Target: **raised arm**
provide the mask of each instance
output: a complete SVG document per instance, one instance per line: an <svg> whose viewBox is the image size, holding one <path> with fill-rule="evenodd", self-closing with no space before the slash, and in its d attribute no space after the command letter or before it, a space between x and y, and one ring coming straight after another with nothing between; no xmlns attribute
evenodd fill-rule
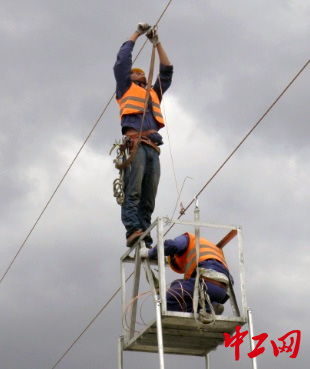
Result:
<svg viewBox="0 0 310 369"><path fill-rule="evenodd" d="M156 46L159 58L161 64L168 66L172 64L171 63L164 48L163 47L161 42L158 42Z"/></svg>
<svg viewBox="0 0 310 369"><path fill-rule="evenodd" d="M154 84L153 88L156 92L160 101L161 101L163 93L169 88L171 84L173 71L173 67L162 44L159 40L158 34L156 28L151 28L146 34L151 43L156 47L158 54L160 62L160 71L159 75Z"/></svg>

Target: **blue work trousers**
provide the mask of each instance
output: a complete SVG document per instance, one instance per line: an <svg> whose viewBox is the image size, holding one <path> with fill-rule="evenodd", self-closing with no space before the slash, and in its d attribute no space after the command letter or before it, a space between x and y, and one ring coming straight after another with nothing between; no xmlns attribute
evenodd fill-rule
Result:
<svg viewBox="0 0 310 369"><path fill-rule="evenodd" d="M193 295L195 283L195 278L191 278L187 280L180 279L173 281L168 289L166 298L167 300L167 309L171 311L193 312ZM207 282L206 284L211 303L215 302L223 304L227 301L228 297L226 289L213 284ZM209 309L208 304L206 301L206 310L210 312L210 307Z"/></svg>
<svg viewBox="0 0 310 369"><path fill-rule="evenodd" d="M143 143L139 145L135 158L131 162L130 166L125 169L124 178L124 188L125 198L122 205L121 214L122 221L126 229L126 238L135 231L139 229L145 230L151 225L151 218L155 205L155 201L160 175L160 170L159 153L153 148Z"/></svg>

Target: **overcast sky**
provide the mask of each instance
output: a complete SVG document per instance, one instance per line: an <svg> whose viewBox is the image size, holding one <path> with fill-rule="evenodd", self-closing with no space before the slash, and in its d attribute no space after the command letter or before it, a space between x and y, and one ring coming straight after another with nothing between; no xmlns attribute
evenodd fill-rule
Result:
<svg viewBox="0 0 310 369"><path fill-rule="evenodd" d="M156 22L168 1L30 0L3 0L0 6L1 64L0 199L0 236L1 242L0 271L2 275L113 93L115 85L112 69L118 48L133 33L139 21ZM163 101L167 125L162 131L165 143L161 156L162 172L154 216L171 216L177 199L170 149L179 188L188 175L181 197L183 205L188 204L223 161L309 58L310 0L237 0L233 1L173 0L159 25L159 36L174 66L173 82ZM103 117L0 287L0 369L50 369L61 355L120 285L119 258L126 250L124 229L120 219L120 209L112 195L112 181L118 175L107 152L120 134L117 104L113 101ZM239 225L243 226L248 303L253 309L255 333L269 333L269 339L275 340L291 330L301 329L302 339L298 358L292 360L286 352L274 358L270 344L265 344L266 351L258 360L258 368L307 369L310 361L309 302L309 226L310 198L309 93L310 71L308 67L198 199L202 219L214 223ZM119 294L57 367L67 369L109 369L117 367L117 338L122 332ZM242 346L240 362L235 362L233 350L222 347L211 354L211 368L251 368L247 340ZM125 368L159 368L157 355L124 352ZM204 362L201 358L170 356L165 355L167 369L204 368ZM148 70L151 48L149 42L134 65ZM238 252L233 243L227 246L233 273L238 280L234 260ZM186 229L175 228L167 237L173 237ZM139 38L134 51L135 56L144 40ZM193 207L183 219L193 220Z"/></svg>

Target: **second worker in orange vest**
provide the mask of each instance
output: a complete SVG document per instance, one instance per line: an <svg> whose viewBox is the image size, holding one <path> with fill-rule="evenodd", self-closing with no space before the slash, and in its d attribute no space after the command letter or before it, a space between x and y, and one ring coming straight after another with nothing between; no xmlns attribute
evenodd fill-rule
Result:
<svg viewBox="0 0 310 369"><path fill-rule="evenodd" d="M133 143L137 138L141 130L143 138L129 166L124 169L124 189L125 197L121 211L122 221L126 229L127 246L131 246L134 242L151 224L151 218L155 205L155 199L160 176L159 146L163 144L161 135L157 132L164 126L164 121L160 107L160 103L164 92L169 88L172 78L173 68L159 40L156 32L150 33L151 27L146 23L140 23L137 29L129 39L121 47L117 55L117 59L114 66L114 74L116 81L116 98L120 111L122 134L128 137ZM144 71L138 68L132 68L132 53L136 39L148 31L149 40L156 46L160 62L160 70L158 78L150 91L150 95L144 118L143 117L145 103L147 82ZM152 239L149 234L145 239L147 246L151 245Z"/></svg>
<svg viewBox="0 0 310 369"><path fill-rule="evenodd" d="M195 235L190 233L185 233L173 239L164 240L164 251L170 266L175 272L184 274L184 278L173 281L170 286L167 292L167 309L173 311L193 312L193 293L195 284L196 270L197 263L196 258ZM228 300L227 288L230 281L234 282L229 272L227 264L222 250L213 243L204 238L200 238L200 245L198 265L200 269L200 273L206 289L216 313L219 314L223 311L223 304ZM140 253L141 257L157 258L157 246L149 250L143 248ZM207 311L211 311L208 307L206 302Z"/></svg>

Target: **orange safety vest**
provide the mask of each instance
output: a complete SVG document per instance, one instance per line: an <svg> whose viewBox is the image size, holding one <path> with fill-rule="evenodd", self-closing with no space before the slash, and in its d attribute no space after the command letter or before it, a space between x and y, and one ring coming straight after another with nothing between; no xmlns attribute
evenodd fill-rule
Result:
<svg viewBox="0 0 310 369"><path fill-rule="evenodd" d="M143 113L144 109L146 94L146 89L139 86L135 83L132 82L130 87L120 99L116 99L120 107L120 116L128 114L134 114ZM152 106L152 111L153 115L159 126L161 129L165 125L162 113L160 107L160 102L157 94L152 87L150 91L150 95Z"/></svg>
<svg viewBox="0 0 310 369"><path fill-rule="evenodd" d="M171 257L169 255L168 260L170 266L175 272L180 273L184 273L184 279L189 279L197 266L196 259L195 234L185 233L189 239L189 244L185 252L180 256L176 254ZM218 248L215 244L203 238L200 238L199 262L209 259L215 259L222 263L228 270L228 268L222 249Z"/></svg>

